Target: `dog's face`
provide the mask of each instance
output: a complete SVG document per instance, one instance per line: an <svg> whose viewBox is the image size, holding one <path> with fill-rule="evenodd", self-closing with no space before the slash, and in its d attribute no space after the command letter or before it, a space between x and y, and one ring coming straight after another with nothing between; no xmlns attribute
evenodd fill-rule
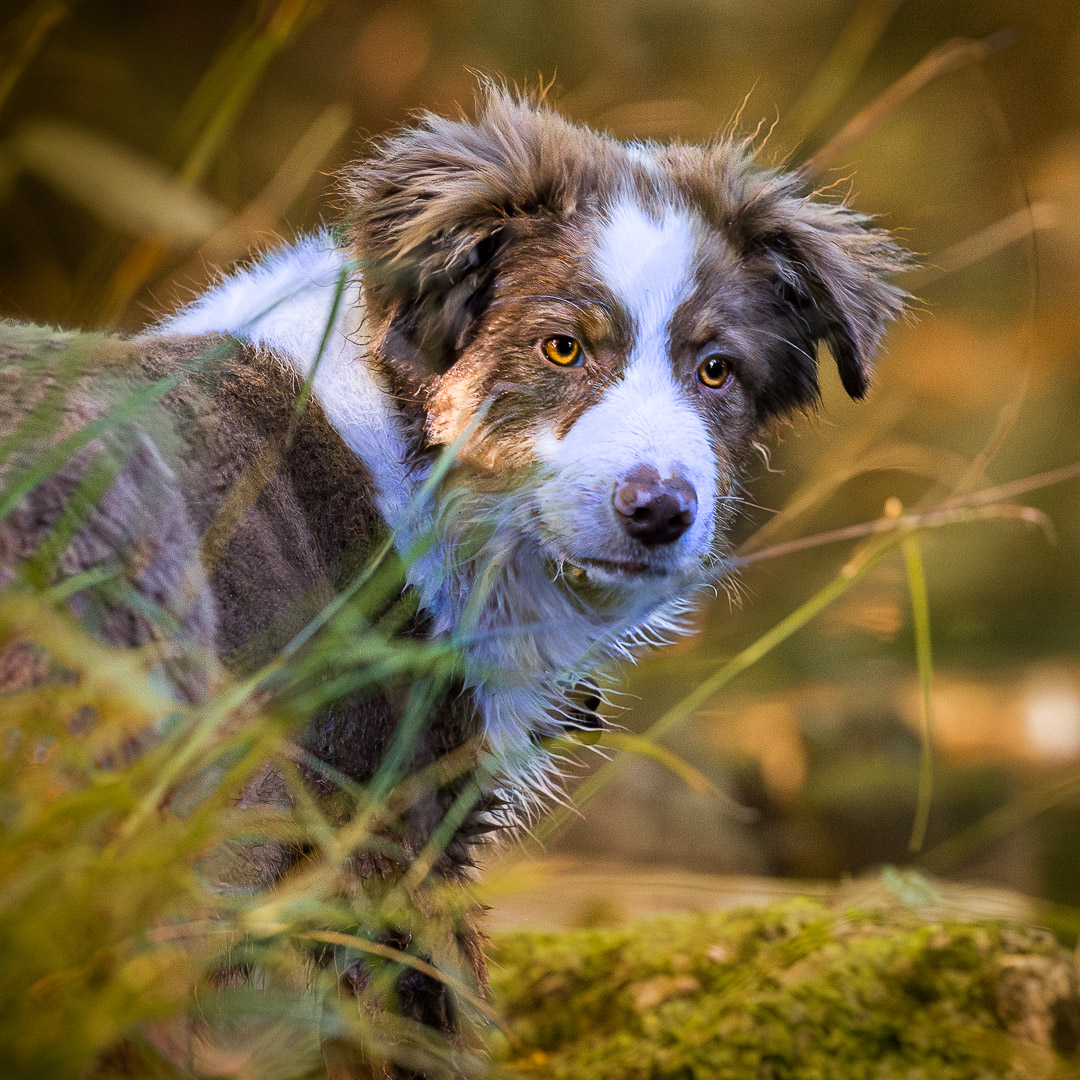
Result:
<svg viewBox="0 0 1080 1080"><path fill-rule="evenodd" d="M377 350L396 391L415 402L430 446L452 444L484 412L459 454L474 483L501 491L527 486L530 528L539 555L573 581L617 594L668 581L673 591L721 548L740 473L752 441L769 420L817 400L817 345L828 342L850 395L864 394L872 351L903 297L885 278L907 262L889 236L846 207L809 200L795 176L765 172L752 165L746 143L726 141L707 148L625 145L571 124L554 113L491 91L475 123L434 118L384 144L381 155L352 174L353 240L361 260Z"/></svg>

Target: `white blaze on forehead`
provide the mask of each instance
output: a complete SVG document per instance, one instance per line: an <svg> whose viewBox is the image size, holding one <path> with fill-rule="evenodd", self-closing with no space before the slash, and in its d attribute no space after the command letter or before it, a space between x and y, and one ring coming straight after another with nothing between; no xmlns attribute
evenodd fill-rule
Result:
<svg viewBox="0 0 1080 1080"><path fill-rule="evenodd" d="M663 479L678 475L692 482L700 505L696 521L675 548L683 559L694 562L704 556L712 540L717 490L717 463L706 423L691 398L691 392L673 372L668 339L672 317L692 288L696 244L693 221L687 213L670 206L656 217L628 198L609 210L598 232L593 262L611 294L633 319L633 338L620 378L607 387L597 402L583 412L561 439L548 427L538 432L536 447L539 458L553 471L540 496L548 526L558 534L566 551L608 558L604 547L624 538L611 503L613 490L634 469L643 465L655 469Z"/></svg>
<svg viewBox="0 0 1080 1080"><path fill-rule="evenodd" d="M693 222L686 212L667 206L657 218L633 200L626 198L609 210L599 231L596 255L597 266L603 281L635 320L636 345L657 345L657 337L664 336L674 311L685 298L691 284L695 250Z"/></svg>
<svg viewBox="0 0 1080 1080"><path fill-rule="evenodd" d="M701 500L711 502L714 462L705 423L674 376L669 347L669 329L674 313L692 289L696 247L694 221L686 210L668 205L655 216L628 196L608 211L598 236L597 264L604 282L633 319L633 337L621 380L606 394L602 403L582 416L576 439L589 439L598 423L608 425L609 437L615 436L615 453L624 459L621 467L627 470L641 463L653 467L665 478L681 472L694 482Z"/></svg>

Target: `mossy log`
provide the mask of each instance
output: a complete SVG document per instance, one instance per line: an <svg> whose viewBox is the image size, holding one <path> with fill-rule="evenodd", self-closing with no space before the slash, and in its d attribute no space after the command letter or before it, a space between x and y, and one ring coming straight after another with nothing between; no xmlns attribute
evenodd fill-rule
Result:
<svg viewBox="0 0 1080 1080"><path fill-rule="evenodd" d="M495 942L492 983L496 1000L517 1041L505 1050L504 1072L567 1080L991 1080L1078 1076L1076 1055L1080 1040L1080 996L1075 958L1048 931L1001 921L936 920L905 909L832 908L818 901L798 899L759 908L655 917L619 927L551 932L518 931L501 934Z"/></svg>

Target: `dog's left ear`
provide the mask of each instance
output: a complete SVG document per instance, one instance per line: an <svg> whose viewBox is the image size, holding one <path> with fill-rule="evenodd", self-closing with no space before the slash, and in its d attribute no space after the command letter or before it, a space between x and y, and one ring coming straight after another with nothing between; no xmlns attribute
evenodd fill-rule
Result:
<svg viewBox="0 0 1080 1080"><path fill-rule="evenodd" d="M478 189L485 155L474 126L431 117L420 126L384 142L377 155L346 174L347 191L351 204L348 222L350 246L360 263L367 306L377 318L389 318L387 330L414 346L415 359L431 376L445 369L466 342L473 324L488 302L498 258L509 239L509 230L494 207L487 205Z"/></svg>
<svg viewBox="0 0 1080 1080"><path fill-rule="evenodd" d="M348 239L361 264L367 301L377 317L389 319L388 331L412 344L415 363L427 366L433 375L449 366L464 346L490 301L500 259L527 217L540 214L563 215L572 209L588 170L572 165L583 143L597 137L572 125L535 101L520 99L494 84L484 85L475 119L446 118L424 113L412 127L382 142L374 157L347 171L343 180L349 202Z"/></svg>
<svg viewBox="0 0 1080 1080"><path fill-rule="evenodd" d="M770 205L753 228L754 247L763 255L772 277L772 288L780 307L779 315L791 332L787 340L802 354L800 362L815 358L819 344L824 341L836 361L843 386L852 398L863 398L868 386L872 360L887 325L903 311L908 295L889 280L896 273L914 267L914 259L885 229L875 227L869 218L844 205L788 196ZM809 371L803 382L816 395L816 377Z"/></svg>

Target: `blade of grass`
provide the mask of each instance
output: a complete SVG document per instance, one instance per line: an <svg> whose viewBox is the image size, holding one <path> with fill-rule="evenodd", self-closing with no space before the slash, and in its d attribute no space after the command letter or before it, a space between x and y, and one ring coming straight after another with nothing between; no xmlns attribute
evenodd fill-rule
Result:
<svg viewBox="0 0 1080 1080"><path fill-rule="evenodd" d="M100 450L92 459L56 522L34 553L21 567L22 576L40 589L46 586L59 560L79 529L83 526L117 478L126 463L126 455Z"/></svg>
<svg viewBox="0 0 1080 1080"><path fill-rule="evenodd" d="M931 82L943 75L980 62L996 52L1012 44L1016 39L1015 31L1006 29L976 40L964 38L953 39L934 48L919 62L852 118L830 141L807 160L801 170L809 177L820 176L849 151L852 146L877 128L900 107Z"/></svg>
<svg viewBox="0 0 1080 1080"><path fill-rule="evenodd" d="M446 812L423 849L409 867L396 892L410 894L421 886L468 816L483 797L493 778L493 773L481 766L468 779Z"/></svg>
<svg viewBox="0 0 1080 1080"><path fill-rule="evenodd" d="M972 69L981 91L980 101L1012 174L1013 185L1028 219L1030 228L1024 249L1028 267L1028 310L1025 322L1028 337L1027 360L1018 377L1012 378L1010 395L999 412L994 426L985 444L973 460L969 470L956 489L959 494L974 487L982 480L989 465L997 455L1016 425L1031 382L1036 338L1039 327L1037 316L1040 296L1038 234L1036 227L1035 211L1018 147L1010 123L994 89L981 66L977 65Z"/></svg>
<svg viewBox="0 0 1080 1080"><path fill-rule="evenodd" d="M767 632L704 680L652 724L641 737L647 740L658 740L679 724L692 715L721 689L805 626L847 591L901 542L897 535L876 541L852 560L825 586ZM623 766L625 758L617 757L605 765L579 787L574 794L574 807L581 808L610 782ZM554 836L567 825L571 811L563 807L535 830L535 838L542 843Z"/></svg>
<svg viewBox="0 0 1080 1080"><path fill-rule="evenodd" d="M48 344L40 344L29 358L20 362L18 376L25 380L38 380L45 383L44 390L27 412L24 418L11 432L0 439L0 468L16 451L43 441L59 427L66 402L66 393L84 372L95 343L105 341L93 335L73 339L58 357L51 356ZM8 384L8 393L19 394L12 385Z"/></svg>
<svg viewBox="0 0 1080 1080"><path fill-rule="evenodd" d="M278 923L286 924L317 898L333 895L339 887L340 873L347 860L376 834L385 824L395 822L414 803L428 796L433 789L464 777L473 771L481 740L474 738L405 780L381 803L372 803L338 829L334 841L337 857L306 864L279 883L272 892L259 894L244 916L254 924ZM383 904L386 909L401 908L403 893L395 893L394 897Z"/></svg>
<svg viewBox="0 0 1080 1080"><path fill-rule="evenodd" d="M252 40L230 73L231 81L225 93L218 99L217 106L199 136L180 171L180 181L187 185L195 185L204 178L214 159L237 122L268 65L286 45L299 27L305 15L314 15L324 4L326 0L280 0L267 22L265 29Z"/></svg>
<svg viewBox="0 0 1080 1080"><path fill-rule="evenodd" d="M859 459L847 465L839 465L827 476L807 482L787 500L780 511L761 525L738 549L738 558L751 558L770 538L783 530L795 520L826 504L845 483L874 472L895 471L944 483L954 482L967 467L968 463L962 456L919 446L902 444L891 446L879 451L868 451L859 455Z"/></svg>
<svg viewBox="0 0 1080 1080"><path fill-rule="evenodd" d="M795 145L801 144L833 110L863 70L871 53L881 38L903 0L862 0L855 7L824 60L819 66L809 85L789 111L784 126L791 130L790 142Z"/></svg>
<svg viewBox="0 0 1080 1080"><path fill-rule="evenodd" d="M224 35L212 62L200 76L173 120L162 147L164 156L176 167L180 167L208 125L234 81L236 69L242 64L260 30L259 24L253 19L251 9L239 10L229 29Z"/></svg>
<svg viewBox="0 0 1080 1080"><path fill-rule="evenodd" d="M267 67L294 35L306 15L313 15L324 6L326 0L280 0L267 21L264 30L252 37L235 63L228 68L230 82L217 99L217 104L179 170L178 179L182 186L194 187L201 183L250 99ZM135 246L113 274L99 308L102 324L110 327L119 319L136 293L157 269L168 250L167 244L159 238L152 237Z"/></svg>
<svg viewBox="0 0 1080 1080"><path fill-rule="evenodd" d="M655 762L676 776L692 790L707 797L715 799L721 798L721 793L704 773L666 746L629 732L603 731L599 741L592 745L609 746L621 752L639 755Z"/></svg>
<svg viewBox="0 0 1080 1080"><path fill-rule="evenodd" d="M953 500L932 512L904 517L888 515L866 526L856 527L864 531L839 530L849 539L869 533L879 537L854 556L835 578L820 591L704 681L652 724L640 738L647 740L657 740L694 713L717 692L804 626L843 594L870 569L917 531L947 523L981 517L983 512L994 509L1008 511L1010 515L1030 520L1025 507L995 507L986 503L1004 491L1019 493L1080 475L1080 463L1025 480ZM580 808L606 786L622 766L622 758L615 758L582 784L574 794L574 808ZM535 839L542 844L565 826L571 813L569 809L561 808L534 832ZM954 516L962 508L963 516ZM764 550L757 557L768 556Z"/></svg>
<svg viewBox="0 0 1080 1080"><path fill-rule="evenodd" d="M322 166L326 158L348 132L352 122L351 110L341 103L335 103L320 112L300 137L264 188L221 229L203 243L182 267L170 273L170 280L196 281L205 277L207 266L225 264L248 253L256 239L274 229Z"/></svg>
<svg viewBox="0 0 1080 1080"><path fill-rule="evenodd" d="M30 639L41 645L57 662L80 672L86 684L100 684L104 693L111 693L130 702L130 709L155 719L170 715L178 706L148 676L146 671L147 651L136 649L126 649L106 644L88 634L73 632L75 620L66 613L58 611L28 590L6 588L0 596L0 643Z"/></svg>
<svg viewBox="0 0 1080 1080"><path fill-rule="evenodd" d="M1027 823L1036 817L1080 795L1080 773L1074 772L1058 781L1026 792L986 816L972 826L921 854L916 861L918 865L935 872L943 872L968 857L993 840Z"/></svg>
<svg viewBox="0 0 1080 1080"><path fill-rule="evenodd" d="M347 284L353 269L352 263L347 261L338 274L330 308L325 319L316 353L290 413L288 428L278 439L268 438L257 455L249 462L223 501L202 542L203 562L211 571L228 548L235 532L277 471L284 456L291 447L310 400L312 386L337 322ZM277 306L289 298L283 298L272 306ZM251 321L257 322L261 315Z"/></svg>
<svg viewBox="0 0 1080 1080"><path fill-rule="evenodd" d="M333 619L362 587L366 586L384 561L395 551L402 538L390 535L378 548L363 570L342 590L282 650L282 658L294 654ZM471 421L453 443L444 449L411 499L404 516L408 523L421 518L453 465L460 450L484 420L490 405L490 399L479 407ZM423 555L432 541L422 536L410 544L403 557L406 563L413 564Z"/></svg>
<svg viewBox="0 0 1080 1080"><path fill-rule="evenodd" d="M933 668L929 604L924 565L920 546L916 535L910 534L904 537L902 545L907 581L912 606L917 662L921 694L921 725L920 730L921 750L916 811L909 843L909 850L916 853L923 848L929 820L933 790L934 766L933 735Z"/></svg>
<svg viewBox="0 0 1080 1080"><path fill-rule="evenodd" d="M411 756L420 736L423 724L428 718L444 688L443 680L431 679L421 679L413 683L409 690L408 702L390 745L369 787L368 797L371 803L380 803L402 779L408 767Z"/></svg>
<svg viewBox="0 0 1080 1080"><path fill-rule="evenodd" d="M12 33L15 40L13 49L0 68L0 110L4 107L9 96L51 32L69 15L77 0L38 0L23 13L12 28Z"/></svg>
<svg viewBox="0 0 1080 1080"><path fill-rule="evenodd" d="M115 404L106 412L65 438L54 447L42 454L32 465L9 476L0 495L0 521L4 520L30 491L59 470L84 447L100 436L137 417L163 398L189 376L191 369L184 369L140 387ZM216 345L197 357L195 364L199 365L220 354L221 346Z"/></svg>
<svg viewBox="0 0 1080 1080"><path fill-rule="evenodd" d="M927 457L925 448L914 443L910 448L911 458L902 445L898 455L881 448L886 442L886 436L902 423L912 410L914 402L898 397L874 401L860 424L833 444L822 457L828 459L830 467L816 470L791 493L778 513L758 527L754 534L744 542L744 547L757 547L785 526L792 518L809 511L829 496L835 488L834 471L842 473L845 478L854 475L865 465L872 469L876 464L886 468L894 460L902 470L908 460L916 470Z"/></svg>
<svg viewBox="0 0 1080 1080"><path fill-rule="evenodd" d="M335 931L319 930L291 934L296 940L305 940L335 944L380 957L411 968L449 987L495 1026L508 1038L516 1043L516 1038L492 1007L480 998L459 980L420 958L391 946Z"/></svg>
<svg viewBox="0 0 1080 1080"><path fill-rule="evenodd" d="M924 268L912 274L913 287L924 288L996 254L1015 243L1030 241L1033 234L1052 231L1060 226L1062 214L1056 204L1046 201L1041 201L1012 212L973 234L953 243L926 261Z"/></svg>
<svg viewBox="0 0 1080 1080"><path fill-rule="evenodd" d="M5 145L16 167L33 175L70 201L82 206L114 231L137 238L148 237L160 241L164 247L190 247L203 242L223 227L229 218L226 209L211 197L180 181L157 161L105 135L66 120L40 118L28 120L17 127Z"/></svg>
<svg viewBox="0 0 1080 1080"><path fill-rule="evenodd" d="M1055 535L1049 519L1040 511L1032 507L1003 503L1004 504L940 506L926 512L906 515L897 521L887 516L819 534L815 534L753 551L746 555L738 555L720 564L719 570L722 575L761 562L836 543L853 541L891 532L898 526L910 529L940 528L944 526L999 519L1018 520L1041 527L1050 540L1054 541Z"/></svg>
<svg viewBox="0 0 1080 1080"><path fill-rule="evenodd" d="M752 808L743 806L720 789L699 769L669 748L653 740L629 732L606 730L599 733L599 738L587 741L584 745L609 747L621 753L635 754L655 762L678 778L691 790L705 797L723 804L725 811L738 820L751 821L757 818L758 812ZM545 745L557 751L560 746L573 747L582 745L581 741L572 736L563 739L545 740Z"/></svg>

